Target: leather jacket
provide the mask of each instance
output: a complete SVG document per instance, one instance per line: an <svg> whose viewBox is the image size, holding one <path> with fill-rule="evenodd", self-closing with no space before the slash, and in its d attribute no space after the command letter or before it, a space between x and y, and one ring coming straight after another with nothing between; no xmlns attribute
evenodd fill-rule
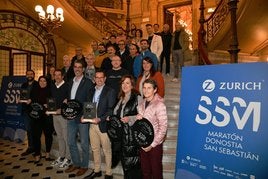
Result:
<svg viewBox="0 0 268 179"><path fill-rule="evenodd" d="M127 123L123 123L122 126L123 126L122 137L120 142L118 141L112 141L113 151L113 157L120 155L120 159L123 167L123 170L126 171L133 168L139 168L140 166L140 162L139 151L140 147L135 143L132 133L131 126ZM138 100L138 94L134 93L131 93L129 100L127 101L125 105L122 109L124 111L120 111L121 116L133 116L137 115L138 111L137 112ZM118 106L121 102L121 101L117 102L119 103Z"/></svg>
<svg viewBox="0 0 268 179"><path fill-rule="evenodd" d="M128 123L124 123L123 126L122 146L122 158L121 160L124 170L126 170L130 169L134 167L138 167L140 166L139 147L135 142L133 137L131 127ZM132 93L129 100L126 104L123 112L124 116L133 116L138 114L137 108L138 104L138 95Z"/></svg>

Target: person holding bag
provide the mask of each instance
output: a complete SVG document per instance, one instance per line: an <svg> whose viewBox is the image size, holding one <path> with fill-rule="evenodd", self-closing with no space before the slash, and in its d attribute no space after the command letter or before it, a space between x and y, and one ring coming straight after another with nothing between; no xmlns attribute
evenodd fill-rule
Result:
<svg viewBox="0 0 268 179"><path fill-rule="evenodd" d="M163 153L163 144L167 131L167 113L163 98L158 95L157 90L157 82L152 79L146 79L143 83L142 88L144 99L139 103L138 108L138 113L139 113L136 117L137 120L141 120L145 118L152 124L154 132L154 136L153 141L149 146L143 147L140 153L141 159L142 177L144 178L163 179L163 167L162 163Z"/></svg>
<svg viewBox="0 0 268 179"><path fill-rule="evenodd" d="M40 162L41 158L41 136L43 131L45 136L46 152L45 157L46 161L52 161L52 159L50 159L50 151L52 146L53 136L52 137L53 131L53 120L51 115L47 115L45 114L45 110L47 107L47 99L51 96L49 87L48 86L48 82L46 77L44 76L40 76L38 80L39 85L33 88L30 95L31 110L29 112L29 116L32 118L33 134L34 151L35 161L36 164Z"/></svg>
<svg viewBox="0 0 268 179"><path fill-rule="evenodd" d="M121 162L123 168L124 174L124 179L138 179L142 178L141 173L141 169L139 152L140 148L134 140L131 128L136 119L135 118L138 113L137 110L138 103L140 96L134 87L136 85L134 84L135 80L134 77L130 75L126 75L122 77L122 78L120 83L121 87L119 95L119 100L114 109L113 114L118 117L122 123L122 135L118 137L122 140L114 140L110 136L111 142L112 140L113 157L118 158ZM115 159L112 160L115 161Z"/></svg>

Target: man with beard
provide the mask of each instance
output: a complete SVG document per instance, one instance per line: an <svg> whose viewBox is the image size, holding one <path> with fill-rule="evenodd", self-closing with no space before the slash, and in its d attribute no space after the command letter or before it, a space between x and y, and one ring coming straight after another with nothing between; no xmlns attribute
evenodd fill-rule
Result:
<svg viewBox="0 0 268 179"><path fill-rule="evenodd" d="M123 40L125 42L126 40L126 36L122 27L121 26L118 30L116 40L117 45L119 42L119 41Z"/></svg>
<svg viewBox="0 0 268 179"><path fill-rule="evenodd" d="M77 47L75 51L75 57L74 55L71 61L71 64L68 71L66 75L67 75L68 79L67 79L68 81L73 79L75 77L74 68L74 64L76 60L81 60L85 65L86 63L85 58L82 52L84 50L80 47Z"/></svg>
<svg viewBox="0 0 268 179"><path fill-rule="evenodd" d="M33 137L33 132L31 122L32 119L28 116L27 111L29 107L29 103L23 103L22 106L22 115L24 119L24 122L25 128L27 132L28 147L26 151L21 154L21 156L26 156L34 152ZM31 90L39 85L38 84L38 83L35 79L34 81L35 76L35 72L32 70L27 70L26 73L27 82L23 83L21 87L22 89L26 89L28 93L27 94L28 97L30 97Z"/></svg>
<svg viewBox="0 0 268 179"><path fill-rule="evenodd" d="M91 43L92 52L95 56L95 57L100 54L99 53L98 45L97 41L93 40Z"/></svg>
<svg viewBox="0 0 268 179"><path fill-rule="evenodd" d="M67 138L71 159L73 164L68 167L64 172L68 173L74 172L77 169L76 177L82 176L88 170L89 156L89 123L81 123L82 113L78 115L72 120L67 120ZM84 75L85 65L82 60L76 60L74 63L74 69L75 77L69 82L68 87L68 100L76 100L82 104L87 101L89 95L89 89L93 88L94 86L91 80L87 79ZM78 133L80 137L80 141L82 152L80 153L78 148L77 141L76 137Z"/></svg>
<svg viewBox="0 0 268 179"><path fill-rule="evenodd" d="M99 55L98 54L95 58L95 64L94 62L95 67L99 69L100 67L101 69L101 65L103 61L107 56L105 44L103 43L101 43L98 45Z"/></svg>
<svg viewBox="0 0 268 179"><path fill-rule="evenodd" d="M170 81L174 82L178 82L179 72L181 72L182 68L184 65L184 57L187 50L188 52L189 48L189 38L184 28L180 23L181 22L176 22L175 25L175 30L172 34L171 48L173 61L174 69L174 78Z"/></svg>
<svg viewBox="0 0 268 179"><path fill-rule="evenodd" d="M158 62L157 60L157 56L149 50L149 41L146 39L142 39L140 42L141 50L140 54L135 58L133 66L133 73L135 78L137 79L141 73L142 69L142 62L145 57L150 57L153 61L155 70L157 71Z"/></svg>

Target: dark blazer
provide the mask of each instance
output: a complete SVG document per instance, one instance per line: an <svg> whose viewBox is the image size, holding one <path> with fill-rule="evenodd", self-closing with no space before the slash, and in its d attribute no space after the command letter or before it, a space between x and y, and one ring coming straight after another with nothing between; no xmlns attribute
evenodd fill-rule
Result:
<svg viewBox="0 0 268 179"><path fill-rule="evenodd" d="M88 97L90 94L90 89L94 87L94 85L91 80L88 79L83 76L76 92L75 99L78 100L83 106L83 103L87 101ZM71 80L69 81L68 94L68 99L71 99L71 91L73 83L73 80ZM75 120L78 122L80 122L81 117L83 113L82 113L76 117Z"/></svg>
<svg viewBox="0 0 268 179"><path fill-rule="evenodd" d="M113 114L113 110L116 100L116 96L115 91L111 88L105 85L102 90L102 91L100 95L99 101L97 109L97 117L101 119L99 126L100 131L103 133L107 132L107 123L106 118L111 115ZM95 87L94 87L90 90L89 94L88 101L93 102L93 99L95 91Z"/></svg>
<svg viewBox="0 0 268 179"><path fill-rule="evenodd" d="M29 88L28 88L29 86L28 82L23 83L21 87L21 89L28 89L28 93L27 95L30 99L31 90L34 88L36 88L40 85L39 84L36 80L34 80L31 87ZM27 103L22 103L22 112L24 113L26 112L27 113L28 108L29 110L29 105L25 104Z"/></svg>

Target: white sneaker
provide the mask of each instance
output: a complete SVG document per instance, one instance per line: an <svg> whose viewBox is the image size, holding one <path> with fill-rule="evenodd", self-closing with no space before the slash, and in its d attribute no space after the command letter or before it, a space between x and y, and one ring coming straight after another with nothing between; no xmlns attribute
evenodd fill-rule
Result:
<svg viewBox="0 0 268 179"><path fill-rule="evenodd" d="M59 157L54 161L52 162L50 166L55 167L53 166L58 166L62 164L64 160L60 157Z"/></svg>
<svg viewBox="0 0 268 179"><path fill-rule="evenodd" d="M71 160L70 160L66 158L65 158L62 163L62 164L57 167L60 169L65 169L70 166L68 165L71 165Z"/></svg>
<svg viewBox="0 0 268 179"><path fill-rule="evenodd" d="M178 82L178 78L174 78L170 81L173 82Z"/></svg>

